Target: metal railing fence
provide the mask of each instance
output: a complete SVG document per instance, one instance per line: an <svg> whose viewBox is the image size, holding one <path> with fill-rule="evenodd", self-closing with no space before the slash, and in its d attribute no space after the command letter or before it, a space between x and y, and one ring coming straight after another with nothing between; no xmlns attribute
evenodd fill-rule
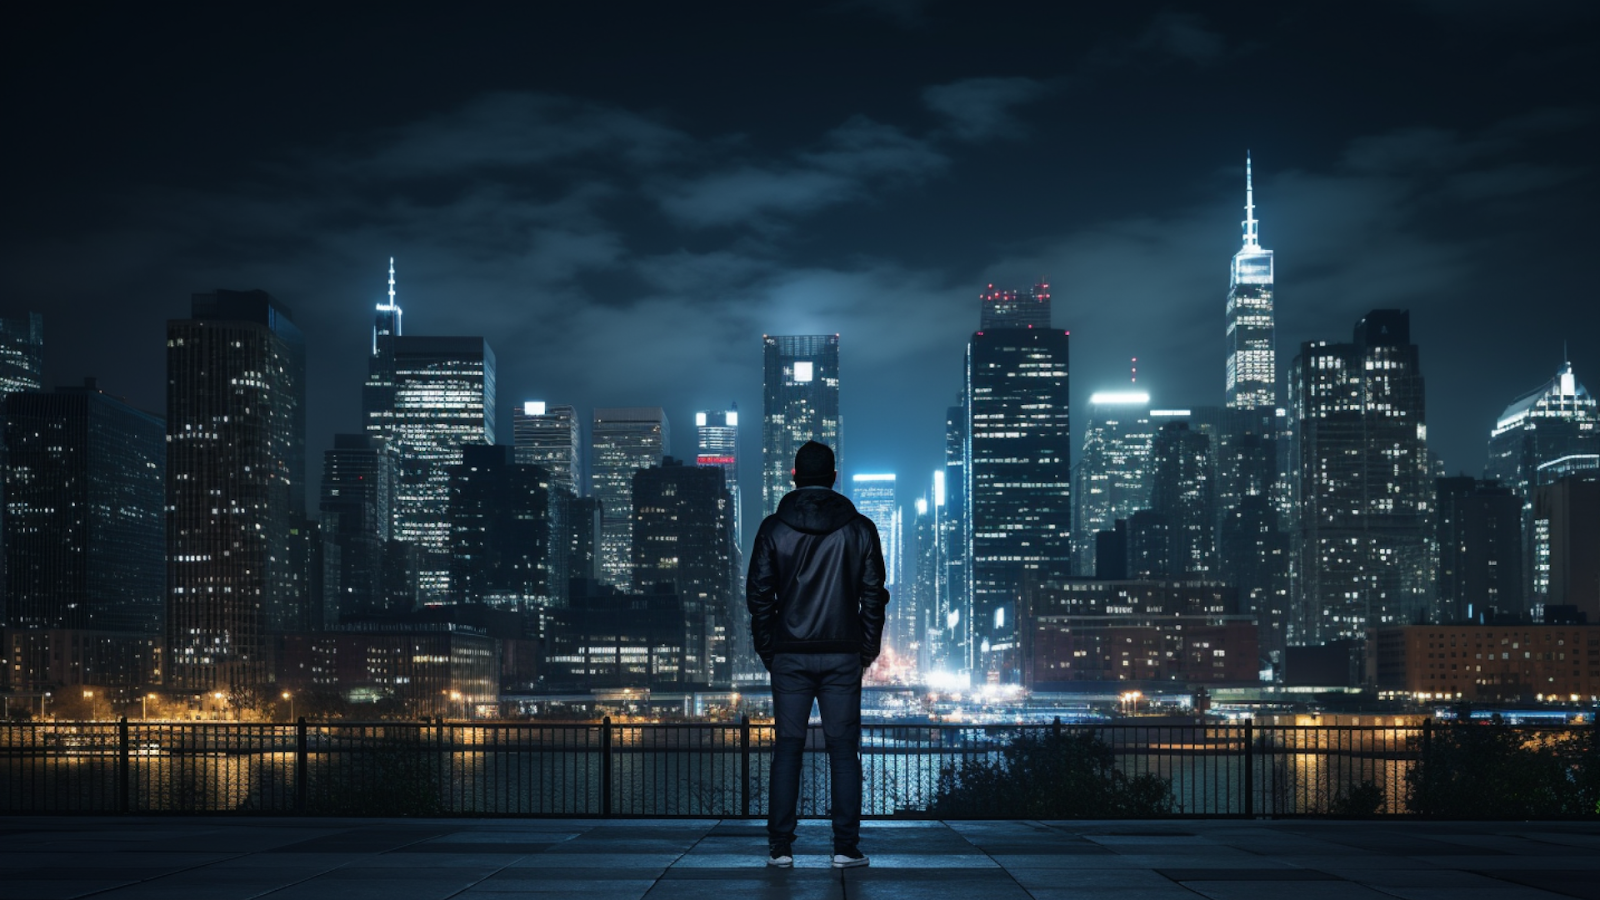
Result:
<svg viewBox="0 0 1600 900"><path fill-rule="evenodd" d="M774 734L770 723L614 724L609 718L597 723L359 723L81 722L0 724L0 813L251 813L255 814L690 817L764 817ZM1145 816L1243 817L1270 816L1600 817L1600 746L1594 727L1424 723L1414 726L1261 725L1240 723L1031 725L866 725L863 729L864 814L875 817L1046 818ZM810 730L802 770L801 815L824 816L829 812L829 772L822 731Z"/></svg>

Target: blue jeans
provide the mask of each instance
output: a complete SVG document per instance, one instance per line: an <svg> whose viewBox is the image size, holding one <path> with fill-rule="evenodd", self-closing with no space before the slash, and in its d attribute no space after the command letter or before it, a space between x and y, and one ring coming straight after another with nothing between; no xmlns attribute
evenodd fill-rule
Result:
<svg viewBox="0 0 1600 900"><path fill-rule="evenodd" d="M770 771L769 842L774 849L794 842L803 754L813 699L819 709L831 771L833 840L835 851L856 848L859 838L862 792L862 769L859 755L862 670L859 654L775 654L771 671L776 736Z"/></svg>

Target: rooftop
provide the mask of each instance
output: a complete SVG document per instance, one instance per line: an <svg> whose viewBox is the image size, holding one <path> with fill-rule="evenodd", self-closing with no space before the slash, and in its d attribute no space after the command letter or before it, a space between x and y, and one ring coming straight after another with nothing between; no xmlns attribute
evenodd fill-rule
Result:
<svg viewBox="0 0 1600 900"><path fill-rule="evenodd" d="M0 897L231 900L235 898L433 900L448 898L560 897L651 898L703 897L890 898L904 897L1138 900L1223 900L1399 898L1403 900L1523 900L1600 896L1600 823L1469 823L1307 820L1069 821L868 821L863 824L862 849L872 858L871 868L834 870L828 866L828 824L802 820L794 871L765 868L764 823L755 820L505 819L331 819L219 817L0 817Z"/></svg>

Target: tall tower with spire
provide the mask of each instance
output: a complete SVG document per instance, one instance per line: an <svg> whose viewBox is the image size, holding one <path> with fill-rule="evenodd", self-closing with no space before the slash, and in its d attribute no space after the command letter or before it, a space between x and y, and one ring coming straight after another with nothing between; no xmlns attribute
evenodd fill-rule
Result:
<svg viewBox="0 0 1600 900"><path fill-rule="evenodd" d="M1260 246L1257 221L1254 212L1251 160L1247 152L1246 169L1246 199L1242 246L1232 259L1226 309L1226 332L1228 347L1226 366L1226 406L1231 409L1270 410L1276 406L1275 329L1273 298L1273 252Z"/></svg>

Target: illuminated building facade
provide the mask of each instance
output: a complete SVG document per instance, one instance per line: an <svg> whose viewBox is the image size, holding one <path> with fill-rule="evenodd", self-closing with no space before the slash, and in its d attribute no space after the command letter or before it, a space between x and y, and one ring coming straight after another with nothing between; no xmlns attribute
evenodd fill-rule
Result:
<svg viewBox="0 0 1600 900"><path fill-rule="evenodd" d="M973 668L970 515L966 489L967 427L965 404L947 408L944 466L935 471L932 500L936 548L936 602L925 614L925 631L930 669L948 676L969 673Z"/></svg>
<svg viewBox="0 0 1600 900"><path fill-rule="evenodd" d="M1069 576L1072 564L1071 452L1068 380L1068 332L1030 325L994 327L975 332L969 342L966 366L966 494L970 512L972 608L972 640L976 642L973 672L983 678L1014 684L1019 676L1017 617L1021 592L1028 581Z"/></svg>
<svg viewBox="0 0 1600 900"><path fill-rule="evenodd" d="M934 510L927 497L919 497L914 504L915 513L908 545L911 552L905 573L908 590L904 590L890 603L889 616L905 642L904 659L919 672L930 671L932 661L928 651L927 637L932 611L938 608L938 542Z"/></svg>
<svg viewBox="0 0 1600 900"><path fill-rule="evenodd" d="M1485 476L1513 490L1522 500L1524 558L1532 560L1541 552L1535 545L1534 496L1540 482L1540 466L1564 459L1573 461L1600 454L1600 403L1577 379L1569 361L1547 383L1517 399L1503 411L1490 435ZM1526 573L1529 599L1535 607L1542 604L1543 587L1534 584L1537 568Z"/></svg>
<svg viewBox="0 0 1600 900"><path fill-rule="evenodd" d="M1041 282L1027 292L1011 289L998 289L991 283L980 294L980 331L995 328L1031 328L1050 329L1051 323L1050 286Z"/></svg>
<svg viewBox="0 0 1600 900"><path fill-rule="evenodd" d="M526 401L513 414L513 436L516 464L540 466L548 472L553 490L575 496L580 495L579 485L583 483L581 476L581 435L577 411L573 406L548 404L543 401Z"/></svg>
<svg viewBox="0 0 1600 900"><path fill-rule="evenodd" d="M293 549L293 530L305 522L304 458L305 428L305 344L288 308L263 291L221 291L193 296L191 318L167 322L167 355L166 588L167 684L179 690L211 690L242 684L260 685L274 679L269 633L292 629L305 621L305 589Z"/></svg>
<svg viewBox="0 0 1600 900"><path fill-rule="evenodd" d="M1258 646L1263 657L1269 662L1276 677L1283 669L1292 596L1291 575L1292 545L1289 532L1279 527L1277 510L1266 495L1255 494L1242 497L1239 504L1224 514L1219 535L1219 546L1228 548L1227 554L1219 554L1221 579L1237 588L1240 614L1254 617L1257 623Z"/></svg>
<svg viewBox="0 0 1600 900"><path fill-rule="evenodd" d="M624 588L632 584L633 518L633 476L636 471L660 466L670 447L670 428L665 412L659 407L644 408L604 408L594 410L591 429L590 492L602 505L602 524L599 560L599 578L602 583Z"/></svg>
<svg viewBox="0 0 1600 900"><path fill-rule="evenodd" d="M1551 607L1569 607L1592 622L1600 623L1600 470L1590 469L1563 475L1535 489L1534 523L1541 536L1538 560L1541 592L1538 596L1541 618L1549 622Z"/></svg>
<svg viewBox="0 0 1600 900"><path fill-rule="evenodd" d="M730 638L742 632L734 624L737 617L749 618L742 602L735 604L730 575L735 552L732 499L720 468L689 466L669 457L654 467L635 471L632 482L634 527L632 536L633 588L639 594L653 593L659 585L670 585L682 607L687 624L683 660L686 681L701 684L731 683Z"/></svg>
<svg viewBox="0 0 1600 900"><path fill-rule="evenodd" d="M701 411L696 413L696 466L717 468L723 473L725 484L731 496L734 520L734 544L742 547L742 495L739 483L739 418L736 404L726 411Z"/></svg>
<svg viewBox="0 0 1600 900"><path fill-rule="evenodd" d="M1543 699L1590 703L1600 697L1600 625L1459 624L1403 626L1377 630L1369 645L1368 677L1379 690L1403 691L1417 697L1485 702L1529 702Z"/></svg>
<svg viewBox="0 0 1600 900"><path fill-rule="evenodd" d="M461 463L464 445L495 443L496 358L486 339L475 337L406 336L401 333L402 311L395 301L394 267L390 262L388 303L377 305L368 378L362 395L368 433L388 439L399 457L399 472L392 511L394 539L414 546L418 556L418 596L425 601L444 601L449 593L450 528L448 521L448 468Z"/></svg>
<svg viewBox="0 0 1600 900"><path fill-rule="evenodd" d="M570 607L553 612L547 639L543 673L545 685L563 689L630 688L634 689L675 688L688 683L688 673L684 664L687 620L680 600L670 591L641 594L624 593L608 586L589 583L585 592L573 595Z"/></svg>
<svg viewBox="0 0 1600 900"><path fill-rule="evenodd" d="M845 471L839 408L839 336L835 335L766 335L763 339L763 465L762 469L763 515L772 515L784 495L793 489L791 474L795 454L805 442L815 440L833 449L837 471Z"/></svg>
<svg viewBox="0 0 1600 900"><path fill-rule="evenodd" d="M160 632L164 603L166 427L161 418L136 409L100 390L90 378L82 387L61 387L50 393L11 393L3 401L6 501L4 524L6 624L15 627Z"/></svg>
<svg viewBox="0 0 1600 900"><path fill-rule="evenodd" d="M1424 388L1417 346L1410 341L1408 312L1376 309L1358 323L1351 343L1306 342L1290 370L1290 400L1295 439L1295 523L1291 531L1296 550L1294 607L1288 638L1289 645L1316 645L1342 639L1363 640L1369 628L1414 623L1425 613L1433 580L1428 522L1434 496L1427 451Z"/></svg>
<svg viewBox="0 0 1600 900"><path fill-rule="evenodd" d="M891 597L900 597L898 588L902 583L903 548L902 531L902 515L896 497L896 477L894 473L861 473L850 476L850 496L857 510L872 521L877 528L885 562L886 574L885 586L891 589ZM896 621L897 617L892 611L886 624L885 642L903 660L907 643L901 634L906 631L905 623Z"/></svg>
<svg viewBox="0 0 1600 900"><path fill-rule="evenodd" d="M1226 310L1226 333L1228 344L1226 368L1226 406L1231 409L1273 410L1277 405L1275 360L1274 283L1273 252L1260 246L1253 200L1253 182L1250 159L1247 154L1246 171L1247 186L1242 246L1232 259Z"/></svg>
<svg viewBox="0 0 1600 900"><path fill-rule="evenodd" d="M42 369L44 340L42 314L28 313L20 316L0 317L0 399L18 391L39 391L42 387Z"/></svg>
<svg viewBox="0 0 1600 900"><path fill-rule="evenodd" d="M1075 531L1080 537L1075 546L1075 571L1079 574L1093 573L1095 564L1095 548L1091 539L1097 532L1112 530L1117 519L1125 519L1136 511L1150 507L1149 465L1154 434L1150 418L1150 399L1148 393L1132 390L1095 392L1090 398L1089 418L1079 459L1074 466Z"/></svg>

